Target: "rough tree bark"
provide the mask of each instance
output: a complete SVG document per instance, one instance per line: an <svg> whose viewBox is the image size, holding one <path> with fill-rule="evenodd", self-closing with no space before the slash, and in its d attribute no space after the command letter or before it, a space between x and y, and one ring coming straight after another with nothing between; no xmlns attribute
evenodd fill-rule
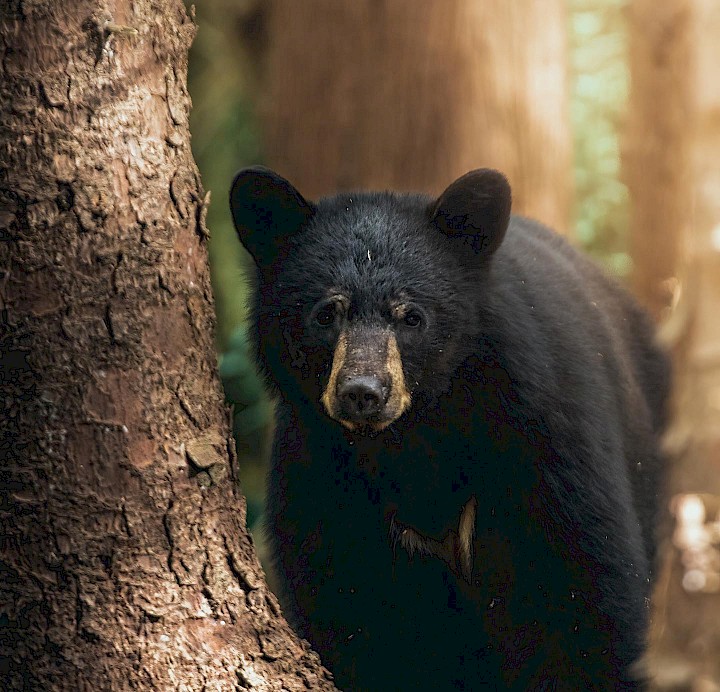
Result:
<svg viewBox="0 0 720 692"><path fill-rule="evenodd" d="M565 4L559 0L493 3L474 0L358 0L349 3L330 0L273 0L269 9L267 54L265 63L267 88L264 124L266 162L298 185L309 198L350 188L421 190L437 194L460 174L483 165L504 170L513 186L514 209L564 231L568 225L571 181L571 142L567 105Z"/></svg>
<svg viewBox="0 0 720 692"><path fill-rule="evenodd" d="M235 478L232 441L217 378L212 344L213 322L206 256L205 201L189 145L186 55L195 30L180 0L11 0L0 5L0 354L1 436L0 646L2 689L63 690L147 690L332 689L315 656L291 634L266 586L245 527L245 505Z"/></svg>
<svg viewBox="0 0 720 692"><path fill-rule="evenodd" d="M631 211L630 234L630 254L633 259L632 284L634 293L657 320L666 317L673 298L674 281L680 257L681 239L688 232L691 215L691 193L688 126L690 118L690 82L688 78L691 58L690 28L691 0L666 0L661 3L651 0L633 0L628 6L631 86L628 114L623 143L623 174L630 193Z"/></svg>

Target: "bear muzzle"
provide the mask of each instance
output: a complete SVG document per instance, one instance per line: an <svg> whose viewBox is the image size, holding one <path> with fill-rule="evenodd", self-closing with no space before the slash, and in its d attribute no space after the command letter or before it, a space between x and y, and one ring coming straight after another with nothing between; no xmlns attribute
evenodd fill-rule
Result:
<svg viewBox="0 0 720 692"><path fill-rule="evenodd" d="M330 375L321 400L327 414L350 430L382 430L400 417L409 407L411 398L405 383L401 357L393 331L386 328L355 328L341 332L335 347Z"/></svg>

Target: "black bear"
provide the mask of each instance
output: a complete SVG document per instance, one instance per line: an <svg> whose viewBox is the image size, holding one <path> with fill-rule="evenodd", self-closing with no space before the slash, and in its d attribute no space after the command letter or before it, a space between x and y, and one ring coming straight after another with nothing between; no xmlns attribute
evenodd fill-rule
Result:
<svg viewBox="0 0 720 692"><path fill-rule="evenodd" d="M510 214L512 192L503 174L483 168L455 180L437 200L420 194L369 193L341 194L312 204L278 174L258 166L238 173L229 198L238 235L258 266L254 311L259 361L279 399L268 494L267 521L287 617L320 655L342 690L632 689L642 685L639 667L646 631L661 457L659 447L669 375L666 358L655 344L652 325L630 297L565 242L542 225Z"/></svg>

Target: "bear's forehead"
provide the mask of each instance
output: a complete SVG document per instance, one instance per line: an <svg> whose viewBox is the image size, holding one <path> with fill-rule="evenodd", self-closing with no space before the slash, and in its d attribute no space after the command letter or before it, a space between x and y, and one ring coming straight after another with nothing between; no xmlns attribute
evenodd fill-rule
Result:
<svg viewBox="0 0 720 692"><path fill-rule="evenodd" d="M453 273L456 262L437 230L431 225L427 209L427 200L422 197L371 193L366 195L338 197L319 202L317 212L308 227L294 236L280 273L286 288L318 300L334 293L344 295L357 304L383 306L403 296L416 297L427 293L441 291L448 275Z"/></svg>
<svg viewBox="0 0 720 692"><path fill-rule="evenodd" d="M442 257L428 251L427 245L419 240L392 233L391 228L386 235L377 233L375 229L366 234L357 228L351 231L340 226L328 231L326 236L300 246L295 259L298 277L322 289L334 290L350 296L365 296L392 295L442 270Z"/></svg>
<svg viewBox="0 0 720 692"><path fill-rule="evenodd" d="M325 211L320 210L312 222L306 237L308 243L322 249L336 249L346 255L361 256L366 258L369 250L371 263L373 249L377 255L402 252L403 249L416 245L424 233L426 224L423 219L400 209L394 209L385 205L376 205L365 202L345 208L341 206Z"/></svg>
<svg viewBox="0 0 720 692"><path fill-rule="evenodd" d="M348 248L331 256L312 253L312 248L307 248L308 252L304 261L295 273L295 278L315 295L321 297L339 294L355 299L361 299L364 303L400 294L406 287L414 282L414 273L411 266L398 261L394 253L386 248L364 247L362 249Z"/></svg>

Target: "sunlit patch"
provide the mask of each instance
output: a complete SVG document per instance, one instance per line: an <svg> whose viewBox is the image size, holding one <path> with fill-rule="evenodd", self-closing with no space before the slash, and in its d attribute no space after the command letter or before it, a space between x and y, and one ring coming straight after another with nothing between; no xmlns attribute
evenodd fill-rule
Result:
<svg viewBox="0 0 720 692"><path fill-rule="evenodd" d="M711 232L711 243L714 249L720 252L720 225L716 225Z"/></svg>
<svg viewBox="0 0 720 692"><path fill-rule="evenodd" d="M720 591L720 511L716 497L692 494L682 494L672 497L671 508L676 520L673 542L680 555L680 561L683 567L682 586L688 592L716 593ZM714 512L708 505L715 505Z"/></svg>

